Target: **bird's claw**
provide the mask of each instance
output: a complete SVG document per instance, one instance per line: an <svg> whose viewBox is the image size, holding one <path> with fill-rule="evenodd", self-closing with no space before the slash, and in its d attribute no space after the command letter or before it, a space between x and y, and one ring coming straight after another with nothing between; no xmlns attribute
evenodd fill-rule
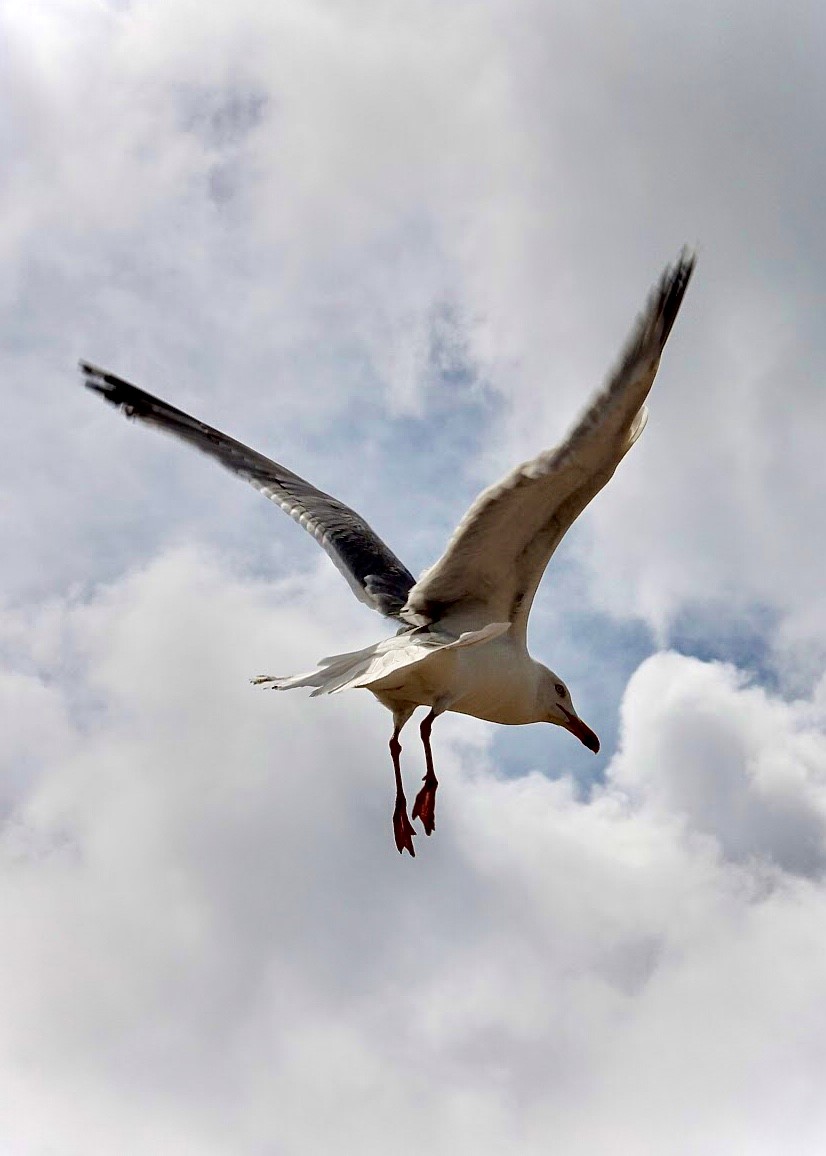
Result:
<svg viewBox="0 0 826 1156"><path fill-rule="evenodd" d="M395 843L400 854L406 849L412 857L416 857L412 839L416 833L408 817L404 798L397 801L393 816L393 827Z"/></svg>
<svg viewBox="0 0 826 1156"><path fill-rule="evenodd" d="M426 834L430 836L435 828L435 811L436 791L438 784L435 780L431 780L426 776L424 780L424 785L417 795L412 811L412 817L421 821Z"/></svg>

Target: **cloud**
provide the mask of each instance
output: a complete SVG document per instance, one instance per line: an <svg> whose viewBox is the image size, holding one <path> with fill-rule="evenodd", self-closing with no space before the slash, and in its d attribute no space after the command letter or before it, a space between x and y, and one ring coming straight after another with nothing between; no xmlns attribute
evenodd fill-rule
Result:
<svg viewBox="0 0 826 1156"><path fill-rule="evenodd" d="M691 828L714 835L726 857L735 860L764 859L791 872L819 876L824 866L824 820L826 816L826 751L822 712L810 701L787 702L772 697L763 687L750 685L734 667L703 663L675 654L660 654L648 660L635 674L625 693L623 723L629 738L622 746L614 766L614 780L634 793L640 791L670 813L683 814Z"/></svg>
<svg viewBox="0 0 826 1156"><path fill-rule="evenodd" d="M583 800L570 779L500 778L489 760L489 728L461 719L441 720L437 755L442 783L440 828L414 862L396 856L388 827L392 789L385 713L364 694L315 701L253 690L244 677L272 659L298 668L339 645L333 614L318 616L315 598L336 598L336 576L321 571L312 591L252 582L191 549L160 558L151 567L52 615L51 627L78 655L74 696L9 692L29 739L28 757L52 772L31 776L4 831L0 892L6 943L0 965L4 1001L0 1070L24 1107L3 1125L6 1145L37 1153L60 1134L64 1152L116 1147L125 1151L319 1151L334 1136L344 1151L382 1151L402 1120L401 1151L421 1150L424 1109L431 1150L497 1152L510 1143L537 1153L551 1143L596 1154L611 1135L624 1151L813 1151L824 1118L819 1104L818 1011L824 996L823 780L822 704L781 702L725 666L659 654L636 671L623 704L621 743L603 786ZM422 772L413 741L403 753L408 781Z"/></svg>
<svg viewBox="0 0 826 1156"><path fill-rule="evenodd" d="M5 513L7 538L25 545L35 571L9 575L16 588L49 575L78 581L69 560L113 540L112 515L101 508L113 479L152 549L171 519L199 519L216 535L242 510L218 479L206 492L213 514L205 516L195 465L169 466L176 492L161 516L148 516L141 475L172 459L118 431L65 390L65 370L80 354L100 360L265 446L303 445L343 422L359 448L391 413L421 414L433 376L434 329L450 310L473 388L490 388L505 401L435 525L423 528L422 564L432 561L476 488L561 435L609 366L651 282L684 241L701 243L700 270L665 358L647 435L571 540L591 600L610 615L639 614L667 644L682 606L724 596L734 618L766 605L777 614L775 659L791 683L810 685L823 663L824 635L818 542L810 530L821 504L819 365L820 222L807 191L822 187L822 159L810 148L823 84L811 13L789 19L731 5L725 20L637 7L618 20L589 21L579 8L454 4L448 10L419 6L390 23L378 12L326 5L213 7L209 20L194 20L187 6L147 2L79 17L75 7L10 8L6 84L27 125L7 174L7 278L14 336L4 371L17 384L13 438L4 459L12 482L27 469L18 447L36 439L48 464ZM301 464L317 472L328 452L323 444ZM27 527L33 518L51 529L33 542ZM94 472L82 450L94 443Z"/></svg>

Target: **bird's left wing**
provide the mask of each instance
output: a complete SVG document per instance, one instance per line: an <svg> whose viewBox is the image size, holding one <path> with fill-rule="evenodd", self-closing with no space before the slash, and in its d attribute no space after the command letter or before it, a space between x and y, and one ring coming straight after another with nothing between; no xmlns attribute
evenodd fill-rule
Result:
<svg viewBox="0 0 826 1156"><path fill-rule="evenodd" d="M645 400L653 384L662 351L675 320L694 267L695 257L685 249L676 263L665 271L635 326L615 371L563 443L523 464L478 497L457 527L441 559L413 586L400 617L420 625L443 618L452 608L472 610L489 621L511 621L513 632L524 638L532 599L549 560L562 537L588 503L610 479L620 461L642 431L646 420Z"/></svg>
<svg viewBox="0 0 826 1156"><path fill-rule="evenodd" d="M316 538L362 602L387 617L397 618L415 579L360 515L335 498L319 490L291 471L217 430L112 374L81 360L80 365L87 386L121 409L129 417L173 435L212 457L278 505Z"/></svg>

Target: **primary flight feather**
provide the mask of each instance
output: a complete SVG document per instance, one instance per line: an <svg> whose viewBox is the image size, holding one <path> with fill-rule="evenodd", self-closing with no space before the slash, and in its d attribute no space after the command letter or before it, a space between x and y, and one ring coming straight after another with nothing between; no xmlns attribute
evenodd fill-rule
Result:
<svg viewBox="0 0 826 1156"><path fill-rule="evenodd" d="M399 732L419 705L431 708L420 726L427 771L412 811L429 836L435 827L436 780L430 744L432 722L448 710L510 725L546 721L566 728L596 753L599 739L576 714L564 681L529 655L526 646L527 621L534 595L551 556L573 521L607 482L646 424L645 403L694 267L695 257L685 249L656 285L627 342L616 369L562 444L524 463L478 497L459 524L441 558L417 581L358 513L284 467L117 376L82 360L85 384L134 419L171 434L218 460L286 511L318 540L362 602L400 625L396 634L360 651L324 659L312 673L285 678L263 675L253 681L279 690L305 685L318 695L356 687L369 689L393 714L394 728L390 743L396 786L393 828L397 847L414 855L413 835L401 779Z"/></svg>

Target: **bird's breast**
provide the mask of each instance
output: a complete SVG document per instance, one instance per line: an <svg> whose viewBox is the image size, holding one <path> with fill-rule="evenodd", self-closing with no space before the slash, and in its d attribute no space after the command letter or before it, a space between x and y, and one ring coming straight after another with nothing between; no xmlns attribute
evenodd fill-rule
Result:
<svg viewBox="0 0 826 1156"><path fill-rule="evenodd" d="M515 725L540 721L536 711L538 678L536 666L523 647L513 643L507 634L491 641L458 649L436 650L425 659L370 688L383 703L392 709L392 704L404 702L430 706L442 699L450 702L449 710L497 723Z"/></svg>
<svg viewBox="0 0 826 1156"><path fill-rule="evenodd" d="M455 690L458 696L450 708L455 712L474 716L487 721L509 725L517 725L539 721L536 709L538 678L534 664L523 648L514 646L507 637L458 654Z"/></svg>

